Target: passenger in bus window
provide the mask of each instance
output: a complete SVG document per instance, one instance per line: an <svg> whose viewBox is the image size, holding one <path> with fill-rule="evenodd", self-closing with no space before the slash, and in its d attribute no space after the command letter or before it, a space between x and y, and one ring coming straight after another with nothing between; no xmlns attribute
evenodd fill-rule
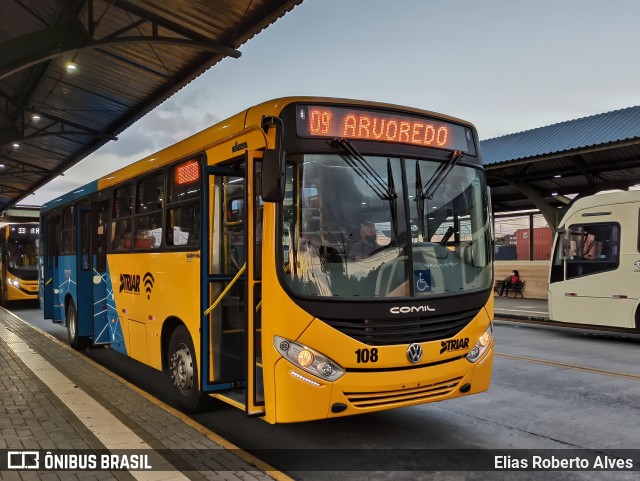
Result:
<svg viewBox="0 0 640 481"><path fill-rule="evenodd" d="M381 247L377 242L377 232L374 222L366 221L361 224L359 240L352 245L349 251L349 257L357 261L369 257L372 253Z"/></svg>
<svg viewBox="0 0 640 481"><path fill-rule="evenodd" d="M129 250L131 246L131 232L130 228L127 228L124 233L123 232L121 238L120 242L120 246L117 250Z"/></svg>
<svg viewBox="0 0 640 481"><path fill-rule="evenodd" d="M596 259L598 256L601 249L601 243L596 241L595 235L589 233L586 237L584 246L583 251L583 259L588 260Z"/></svg>

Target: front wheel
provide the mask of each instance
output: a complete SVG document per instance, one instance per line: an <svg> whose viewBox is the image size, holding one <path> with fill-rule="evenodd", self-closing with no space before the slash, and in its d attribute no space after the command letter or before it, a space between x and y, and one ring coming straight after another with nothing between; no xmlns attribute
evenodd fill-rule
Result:
<svg viewBox="0 0 640 481"><path fill-rule="evenodd" d="M89 345L90 341L88 337L78 335L78 321L77 312L73 300L70 300L66 312L66 320L68 335L68 339L69 343L74 349L79 350L85 349Z"/></svg>
<svg viewBox="0 0 640 481"><path fill-rule="evenodd" d="M176 328L171 337L169 345L168 358L168 370L173 383L176 402L179 408L185 412L190 413L196 412L202 407L204 398L198 387L198 369L192 340L186 327L182 325Z"/></svg>

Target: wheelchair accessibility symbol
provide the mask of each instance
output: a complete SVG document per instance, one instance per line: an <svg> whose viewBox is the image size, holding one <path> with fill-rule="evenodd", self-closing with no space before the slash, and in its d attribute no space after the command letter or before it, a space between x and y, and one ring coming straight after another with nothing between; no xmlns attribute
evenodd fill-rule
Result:
<svg viewBox="0 0 640 481"><path fill-rule="evenodd" d="M414 283L416 292L422 293L427 292L431 292L431 275L430 270L415 270L414 273Z"/></svg>

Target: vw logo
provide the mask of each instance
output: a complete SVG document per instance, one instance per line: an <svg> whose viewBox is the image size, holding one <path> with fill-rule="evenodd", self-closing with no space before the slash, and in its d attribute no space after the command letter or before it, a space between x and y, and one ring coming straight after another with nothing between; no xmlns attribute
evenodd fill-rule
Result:
<svg viewBox="0 0 640 481"><path fill-rule="evenodd" d="M415 363L419 362L423 355L423 350L419 343L412 343L407 350L407 357L410 362Z"/></svg>

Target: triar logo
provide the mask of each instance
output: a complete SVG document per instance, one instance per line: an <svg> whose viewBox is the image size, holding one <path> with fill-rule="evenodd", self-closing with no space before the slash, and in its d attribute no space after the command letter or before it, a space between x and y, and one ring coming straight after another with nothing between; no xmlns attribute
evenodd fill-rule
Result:
<svg viewBox="0 0 640 481"><path fill-rule="evenodd" d="M119 292L126 292L139 294L140 290L140 276L135 274L120 274L120 285Z"/></svg>
<svg viewBox="0 0 640 481"><path fill-rule="evenodd" d="M146 272L143 277L143 283L145 287L145 291L147 294L147 299L149 300L155 280L153 276L150 272Z"/></svg>
<svg viewBox="0 0 640 481"><path fill-rule="evenodd" d="M464 338L460 339L456 339L444 341L441 341L441 347L440 354L449 351L455 351L468 348L469 338Z"/></svg>

